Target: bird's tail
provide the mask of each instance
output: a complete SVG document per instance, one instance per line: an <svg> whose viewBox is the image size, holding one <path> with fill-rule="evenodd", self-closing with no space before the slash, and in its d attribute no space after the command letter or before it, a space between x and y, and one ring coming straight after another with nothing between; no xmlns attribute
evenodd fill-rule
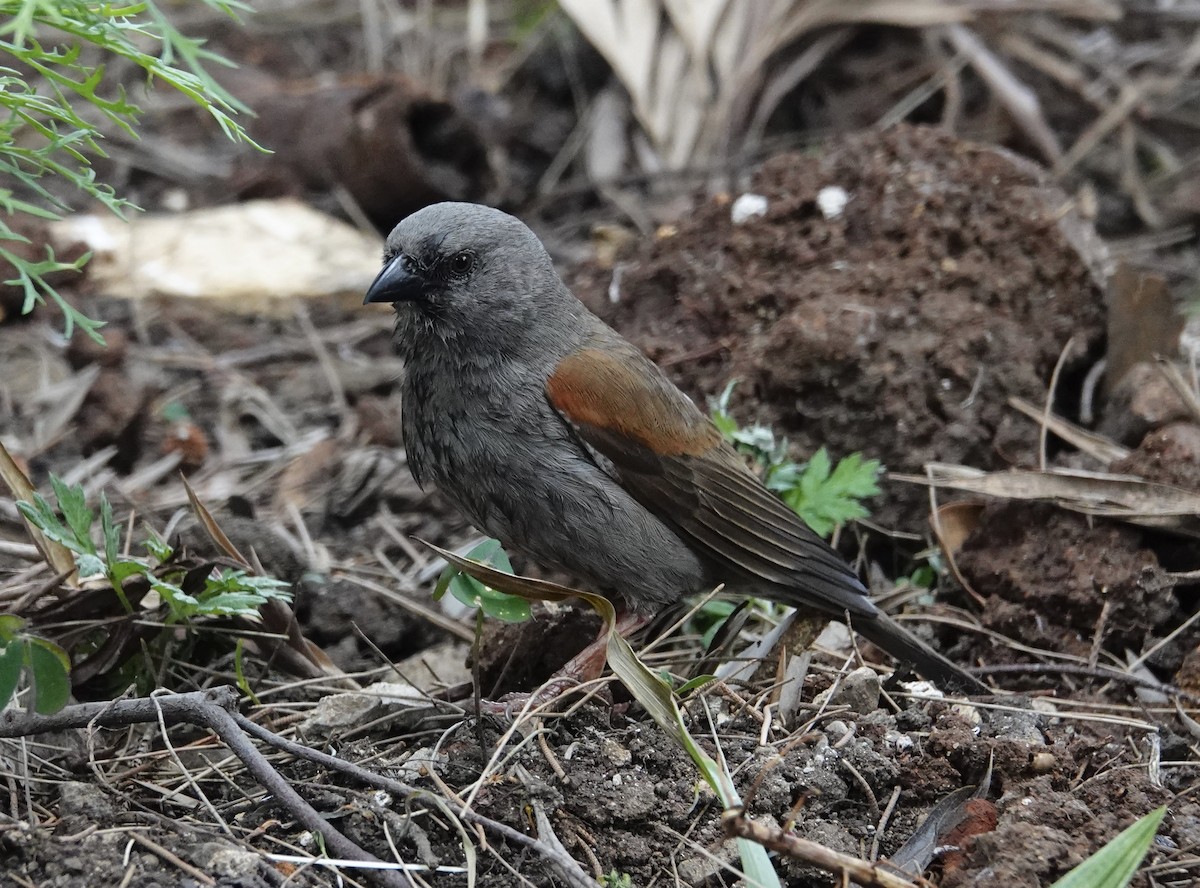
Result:
<svg viewBox="0 0 1200 888"><path fill-rule="evenodd" d="M900 624L880 612L877 616L864 616L852 617L853 630L903 663L910 664L924 677L962 693L987 695L993 693L989 687L903 628Z"/></svg>

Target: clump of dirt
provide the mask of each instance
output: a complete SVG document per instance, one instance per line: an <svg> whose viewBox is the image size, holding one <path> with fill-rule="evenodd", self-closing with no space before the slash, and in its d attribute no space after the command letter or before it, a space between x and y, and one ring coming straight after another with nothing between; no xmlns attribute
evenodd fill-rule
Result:
<svg viewBox="0 0 1200 888"><path fill-rule="evenodd" d="M1134 475L1152 481L1192 490L1200 490L1200 426L1190 423L1176 422L1149 432L1143 439L1136 450L1124 458L1113 463L1109 468L1114 473Z"/></svg>
<svg viewBox="0 0 1200 888"><path fill-rule="evenodd" d="M861 450L893 470L912 471L933 460L990 468L1030 460L1037 429L1012 417L1008 396L1042 399L1055 362L1072 334L1090 351L1102 341L1103 297L1091 270L1098 258L1065 193L1047 184L1035 166L1000 149L964 142L935 129L898 127L883 133L862 133L834 143L818 155L791 153L770 159L746 189L767 199L766 215L735 225L727 197L704 202L671 233L638 244L617 265L619 277L593 263L575 272L574 287L590 306L654 357L701 403L734 379L742 381L733 398L744 420L759 419L786 434L804 454L826 444L835 455ZM880 519L896 524L906 508L925 508L923 490L891 489ZM831 206L842 192L847 200L839 213ZM1075 371L1078 357L1066 363L1066 378Z"/></svg>
<svg viewBox="0 0 1200 888"><path fill-rule="evenodd" d="M1102 772L1071 791L1058 790L1050 777L1029 782L1018 791L1006 794L999 802L1001 818L997 829L975 837L968 847L964 866L942 881L943 888L981 888L992 885L1018 886L1050 884L1060 874L1083 861L1097 847L1129 823L1131 817L1142 816L1169 799L1171 794L1149 782L1145 775L1116 769ZM1018 847L1023 853L1013 854Z"/></svg>
<svg viewBox="0 0 1200 888"><path fill-rule="evenodd" d="M1090 522L1086 517L1045 505L1003 502L986 507L978 524L955 557L958 568L972 588L987 600L980 618L984 626L1027 645L1088 658L1099 632L1102 645L1120 656L1126 649L1142 651L1179 624L1180 608L1174 593L1174 580L1161 568L1154 553L1143 546L1140 532L1126 525ZM989 651L989 660L1005 659Z"/></svg>
<svg viewBox="0 0 1200 888"><path fill-rule="evenodd" d="M484 627L478 658L481 687L493 696L510 692L532 690L552 675L580 651L589 639L598 636L603 624L599 616L589 608L539 604L534 606L534 618L521 623L490 621Z"/></svg>

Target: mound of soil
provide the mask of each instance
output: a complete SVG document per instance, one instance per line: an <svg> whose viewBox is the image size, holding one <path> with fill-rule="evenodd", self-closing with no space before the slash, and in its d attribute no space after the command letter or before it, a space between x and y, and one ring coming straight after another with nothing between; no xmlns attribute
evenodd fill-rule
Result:
<svg viewBox="0 0 1200 888"><path fill-rule="evenodd" d="M701 404L731 381L740 380L734 399L744 421L762 421L785 433L805 455L825 444L835 456L861 450L893 470L914 471L929 461L959 462L985 469L1029 461L1036 443L1036 428L1013 418L1005 399L1013 395L1041 401L1055 363L1072 334L1080 344L1064 368L1068 379L1102 340L1103 297L1092 271L1101 259L1065 193L1047 183L1035 166L1000 149L964 142L936 129L901 127L847 137L817 155L795 153L778 156L761 167L747 190L767 199L766 214L735 225L727 196L710 200L656 240L639 242L616 265L619 277L595 264L578 269L572 281L580 298L659 361ZM884 523L901 524L908 509L925 509L925 491L893 487L878 515ZM841 188L848 199L840 213L822 212L822 191Z"/></svg>

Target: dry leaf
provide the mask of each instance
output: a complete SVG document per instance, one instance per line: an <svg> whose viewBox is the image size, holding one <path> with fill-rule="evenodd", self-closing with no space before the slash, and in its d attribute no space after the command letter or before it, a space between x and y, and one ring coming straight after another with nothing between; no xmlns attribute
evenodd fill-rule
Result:
<svg viewBox="0 0 1200 888"><path fill-rule="evenodd" d="M890 475L893 479L1009 499L1051 502L1063 508L1098 517L1108 517L1188 535L1200 537L1200 493L1124 475L1061 469L1043 471L1019 470L988 473L965 466L931 463L926 465L926 476Z"/></svg>

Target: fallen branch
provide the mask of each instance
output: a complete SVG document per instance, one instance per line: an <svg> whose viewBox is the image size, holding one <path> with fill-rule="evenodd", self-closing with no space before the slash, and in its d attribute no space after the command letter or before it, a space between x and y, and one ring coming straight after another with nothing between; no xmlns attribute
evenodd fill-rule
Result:
<svg viewBox="0 0 1200 888"><path fill-rule="evenodd" d="M167 724L186 723L212 731L226 744L263 788L307 829L322 836L326 847L339 858L388 867L392 866L371 855L331 826L272 766L247 737L233 716L239 699L236 688L225 686L204 691L137 699L73 705L51 715L30 714L9 710L0 713L0 738L14 738L60 730L101 727L110 728L158 722L160 717ZM370 870L368 877L386 888L413 888L413 881L400 869Z"/></svg>
<svg viewBox="0 0 1200 888"><path fill-rule="evenodd" d="M721 821L725 834L730 837L747 839L762 845L768 849L803 861L831 873L853 881L868 888L919 888L931 884L922 879L914 882L867 861L837 852L816 842L802 838L782 829L749 820L741 808L731 808L722 814Z"/></svg>

